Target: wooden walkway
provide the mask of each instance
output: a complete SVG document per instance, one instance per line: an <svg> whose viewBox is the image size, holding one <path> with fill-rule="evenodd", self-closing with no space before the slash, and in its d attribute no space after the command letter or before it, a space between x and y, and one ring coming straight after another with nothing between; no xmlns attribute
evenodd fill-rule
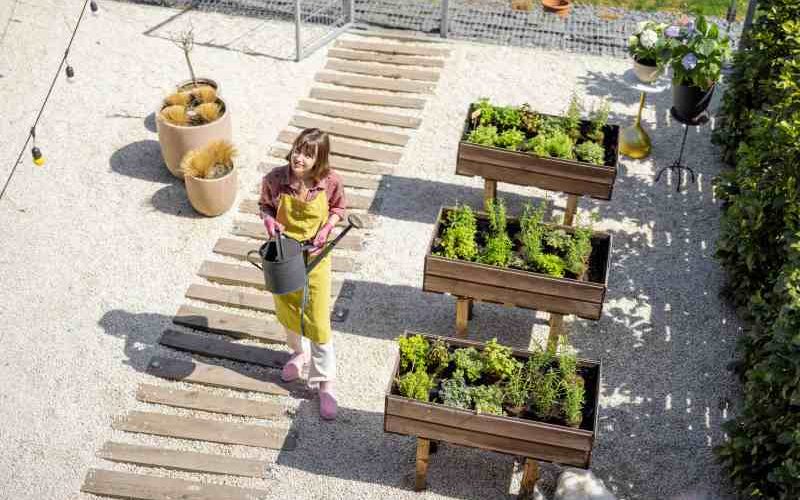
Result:
<svg viewBox="0 0 800 500"><path fill-rule="evenodd" d="M172 321L179 328L163 331L159 344L189 354L191 358L153 357L147 367L148 373L160 379L191 384L192 389L170 385L140 384L135 398L153 407L147 411L132 411L113 420L114 430L186 440L186 450L108 441L97 454L107 461L219 475L263 478L270 464L266 461L190 451L192 441L207 442L291 451L295 446L298 431L292 428L285 409L290 396L303 397L302 383L283 384L279 371L290 355L274 345L286 342L283 331L275 318L273 297L264 290L263 274L246 260L248 251L259 248L266 238L257 207L259 185L244 190L230 234L220 238L213 247L214 257L202 263L184 296L189 300L180 306ZM382 175L392 174L401 162L403 150L421 124L421 113L429 97L434 94L450 48L439 40L377 32L361 32L336 41L329 50L325 68L317 74L309 98L300 100L288 126L280 132L268 158L259 168L264 172L284 163L292 141L303 128L316 127L331 134L331 165L342 177L347 190L348 210L361 216L367 228L349 233L332 254L334 277L332 295L338 305L331 318L334 322L347 316L344 276L357 268L360 254L366 251L369 231L376 225ZM179 498L237 500L263 498L269 492L219 484L215 481L190 481L147 474L90 469L80 491L102 496L150 500ZM240 397L215 393L202 386L259 394ZM168 407L198 412L190 417L161 412ZM214 419L219 414L245 417L248 423Z"/></svg>

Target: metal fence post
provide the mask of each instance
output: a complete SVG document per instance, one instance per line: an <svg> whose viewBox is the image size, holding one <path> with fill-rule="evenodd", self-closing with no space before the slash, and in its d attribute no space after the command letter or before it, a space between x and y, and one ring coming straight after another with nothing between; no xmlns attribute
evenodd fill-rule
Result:
<svg viewBox="0 0 800 500"><path fill-rule="evenodd" d="M448 37L449 23L449 0L441 0L441 14L440 35L443 39Z"/></svg>
<svg viewBox="0 0 800 500"><path fill-rule="evenodd" d="M343 8L346 18L346 23L355 23L355 0L343 0Z"/></svg>
<svg viewBox="0 0 800 500"><path fill-rule="evenodd" d="M295 0L295 30L296 52L296 57L295 59L298 63L302 58L302 52L301 29L302 17L301 0Z"/></svg>
<svg viewBox="0 0 800 500"><path fill-rule="evenodd" d="M747 44L747 34L751 27L755 13L758 1L756 0L750 0L748 6L746 15L742 30L741 39L741 45L746 46Z"/></svg>

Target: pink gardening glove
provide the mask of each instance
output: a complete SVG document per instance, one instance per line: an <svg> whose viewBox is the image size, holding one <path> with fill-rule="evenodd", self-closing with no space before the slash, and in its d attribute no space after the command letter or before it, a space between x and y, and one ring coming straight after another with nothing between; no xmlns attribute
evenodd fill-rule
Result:
<svg viewBox="0 0 800 500"><path fill-rule="evenodd" d="M268 237L272 238L276 237L277 232L284 232L284 226L278 222L274 217L268 215L264 217L263 221Z"/></svg>
<svg viewBox="0 0 800 500"><path fill-rule="evenodd" d="M329 235L333 229L333 225L329 223L325 223L320 229L314 239L313 244L316 249L312 252L312 256L318 254L326 243L328 239Z"/></svg>

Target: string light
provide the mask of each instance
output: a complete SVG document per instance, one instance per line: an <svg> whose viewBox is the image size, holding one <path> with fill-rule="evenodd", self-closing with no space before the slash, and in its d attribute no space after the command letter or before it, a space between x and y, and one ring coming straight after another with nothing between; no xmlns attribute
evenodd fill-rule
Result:
<svg viewBox="0 0 800 500"><path fill-rule="evenodd" d="M45 161L40 149L36 145L36 136L35 127L36 126L32 127L29 135L32 139L33 146L31 150L32 160L34 164L38 166L42 166L45 162Z"/></svg>
<svg viewBox="0 0 800 500"><path fill-rule="evenodd" d="M90 8L92 13L95 14L98 12L99 8L95 0L91 0L90 3Z"/></svg>

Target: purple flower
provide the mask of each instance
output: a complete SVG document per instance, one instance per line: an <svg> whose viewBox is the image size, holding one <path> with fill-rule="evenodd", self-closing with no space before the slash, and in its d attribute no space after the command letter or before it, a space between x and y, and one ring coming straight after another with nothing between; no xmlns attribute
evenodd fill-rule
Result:
<svg viewBox="0 0 800 500"><path fill-rule="evenodd" d="M684 68L688 71L693 70L697 66L698 60L695 54L689 53L682 58L681 63Z"/></svg>
<svg viewBox="0 0 800 500"><path fill-rule="evenodd" d="M665 35L671 38L678 38L680 35L680 27L678 26L673 25L668 27L665 31Z"/></svg>

